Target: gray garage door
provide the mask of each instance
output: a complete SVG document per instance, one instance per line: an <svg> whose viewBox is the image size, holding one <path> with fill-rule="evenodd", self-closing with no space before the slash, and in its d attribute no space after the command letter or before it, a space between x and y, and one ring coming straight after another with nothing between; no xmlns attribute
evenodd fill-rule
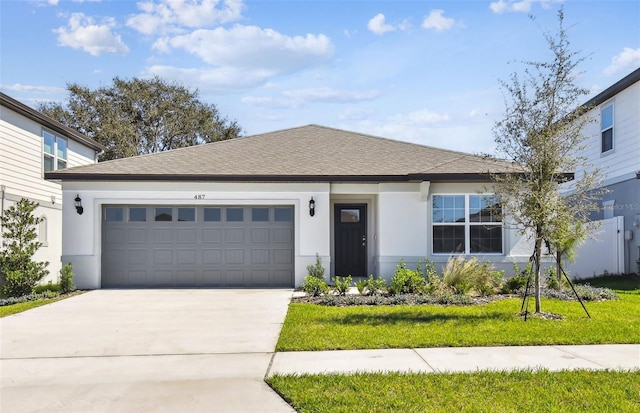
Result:
<svg viewBox="0 0 640 413"><path fill-rule="evenodd" d="M293 206L171 206L107 205L103 207L102 242L102 287L290 287L294 286L293 237Z"/></svg>

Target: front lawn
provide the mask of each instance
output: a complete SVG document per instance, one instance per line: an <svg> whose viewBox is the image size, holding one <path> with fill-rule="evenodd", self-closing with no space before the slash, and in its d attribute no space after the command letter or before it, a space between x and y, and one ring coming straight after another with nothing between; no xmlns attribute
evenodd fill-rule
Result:
<svg viewBox="0 0 640 413"><path fill-rule="evenodd" d="M551 372L545 371L485 372L446 374L403 374L399 373L379 374L282 376L273 376L266 381L299 412L453 412L635 412L640 410L640 372L594 371L574 371Z"/></svg>
<svg viewBox="0 0 640 413"><path fill-rule="evenodd" d="M521 307L521 299L508 299L482 305L456 306L423 305L417 306L363 306L335 307L295 303L291 304L277 345L277 351L355 349L408 348L451 346L480 346L581 344L640 343L640 295L619 293L620 300L585 303L592 317L588 318L578 302L543 299L543 310L564 315L564 320L548 320L531 317L526 323L517 315Z"/></svg>
<svg viewBox="0 0 640 413"><path fill-rule="evenodd" d="M41 299L13 304L8 305L0 306L0 318L6 316L15 314L32 309L37 307L55 302L67 297L59 296L54 298Z"/></svg>

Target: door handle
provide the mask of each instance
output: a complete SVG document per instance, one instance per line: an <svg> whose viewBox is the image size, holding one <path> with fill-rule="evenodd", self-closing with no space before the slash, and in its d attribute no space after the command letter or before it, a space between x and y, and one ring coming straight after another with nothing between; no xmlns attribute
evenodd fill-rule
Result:
<svg viewBox="0 0 640 413"><path fill-rule="evenodd" d="M362 245L363 247L366 246L366 235L363 235L362 238Z"/></svg>

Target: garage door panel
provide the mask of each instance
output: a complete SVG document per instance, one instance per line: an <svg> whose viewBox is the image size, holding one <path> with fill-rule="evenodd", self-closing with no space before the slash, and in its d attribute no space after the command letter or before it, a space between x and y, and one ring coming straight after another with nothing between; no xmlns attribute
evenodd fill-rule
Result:
<svg viewBox="0 0 640 413"><path fill-rule="evenodd" d="M126 241L126 230L123 228L108 228L106 231L106 235L105 240L107 244L120 244Z"/></svg>
<svg viewBox="0 0 640 413"><path fill-rule="evenodd" d="M221 228L204 228L203 231L203 243L221 243L222 241L223 236L222 235L223 233Z"/></svg>
<svg viewBox="0 0 640 413"><path fill-rule="evenodd" d="M142 286L146 285L147 283L147 271L141 270L137 270L139 271L128 271L128 280L131 285Z"/></svg>
<svg viewBox="0 0 640 413"><path fill-rule="evenodd" d="M174 230L171 228L156 228L153 232L154 236L152 242L157 243L171 243L173 242L173 238Z"/></svg>
<svg viewBox="0 0 640 413"><path fill-rule="evenodd" d="M210 285L217 286L224 285L223 272L220 270L203 270L203 285Z"/></svg>
<svg viewBox="0 0 640 413"><path fill-rule="evenodd" d="M148 254L146 249L128 249L128 258L127 262L131 265L142 264L148 264Z"/></svg>
<svg viewBox="0 0 640 413"><path fill-rule="evenodd" d="M190 243L196 243L197 239L197 232L196 228L186 228L182 229L178 229L177 232L177 241L179 244Z"/></svg>
<svg viewBox="0 0 640 413"><path fill-rule="evenodd" d="M276 243L287 244L291 244L293 241L293 232L291 229L285 228L277 228L273 229L273 242Z"/></svg>
<svg viewBox="0 0 640 413"><path fill-rule="evenodd" d="M266 249L254 249L252 250L251 251L251 263L252 265L261 264L269 264L270 262L270 250Z"/></svg>
<svg viewBox="0 0 640 413"><path fill-rule="evenodd" d="M225 230L225 239L226 243L244 243L244 232L245 232L244 228L230 228Z"/></svg>
<svg viewBox="0 0 640 413"><path fill-rule="evenodd" d="M291 250L287 249L278 249L273 251L274 260L274 264L280 265L293 264L293 255Z"/></svg>
<svg viewBox="0 0 640 413"><path fill-rule="evenodd" d="M245 264L245 251L242 249L229 249L225 250L225 264Z"/></svg>
<svg viewBox="0 0 640 413"><path fill-rule="evenodd" d="M208 249L203 251L203 262L204 264L208 264L215 265L222 264L222 250L220 249Z"/></svg>
<svg viewBox="0 0 640 413"><path fill-rule="evenodd" d="M154 253L154 259L153 264L156 265L172 265L173 263L173 255L174 251L169 249L164 249L166 250L155 250Z"/></svg>
<svg viewBox="0 0 640 413"><path fill-rule="evenodd" d="M288 206L165 206L124 206L119 205L106 207L123 212L121 219L110 218L103 210L102 269L102 284L106 287L194 287L198 286L227 287L275 286L284 287L293 287L293 259L294 237L293 208ZM154 220L157 214L162 220Z"/></svg>
<svg viewBox="0 0 640 413"><path fill-rule="evenodd" d="M270 233L270 232L269 228L252 228L251 231L251 242L254 243L269 243Z"/></svg>

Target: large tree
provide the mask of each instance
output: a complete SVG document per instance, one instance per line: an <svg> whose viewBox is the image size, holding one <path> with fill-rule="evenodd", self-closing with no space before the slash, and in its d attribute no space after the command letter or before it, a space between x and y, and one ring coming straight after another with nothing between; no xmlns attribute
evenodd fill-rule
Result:
<svg viewBox="0 0 640 413"><path fill-rule="evenodd" d="M222 117L215 105L202 102L199 98L199 93L176 83L169 83L157 77L146 79L135 78L128 80L115 77L112 85L98 88L93 90L74 83L66 85L69 95L67 104L53 103L43 103L37 108L45 114L105 145L107 149L100 159L105 160L122 158L239 137L241 129L237 123Z"/></svg>
<svg viewBox="0 0 640 413"><path fill-rule="evenodd" d="M575 238L584 238L590 230L589 214L598 208L597 200L600 194L592 189L598 187L599 171L590 168L585 158L578 155L585 144L586 137L581 130L591 120L586 114L589 108L580 106L580 100L589 92L576 84L578 66L585 58L571 50L564 24L563 8L558 11L559 29L556 33L543 32L551 54L551 60L542 62L534 61L524 62L525 68L523 75L513 73L508 82L502 80L501 84L505 97L506 112L503 119L495 123L493 133L498 152L515 162L521 169L520 173L506 176L496 176L494 188L499 197L505 214L510 222L533 240L532 258L535 290L535 312L541 312L541 271L543 251L546 246L566 253L580 242ZM576 175L575 180L563 187L568 172L585 171Z"/></svg>

